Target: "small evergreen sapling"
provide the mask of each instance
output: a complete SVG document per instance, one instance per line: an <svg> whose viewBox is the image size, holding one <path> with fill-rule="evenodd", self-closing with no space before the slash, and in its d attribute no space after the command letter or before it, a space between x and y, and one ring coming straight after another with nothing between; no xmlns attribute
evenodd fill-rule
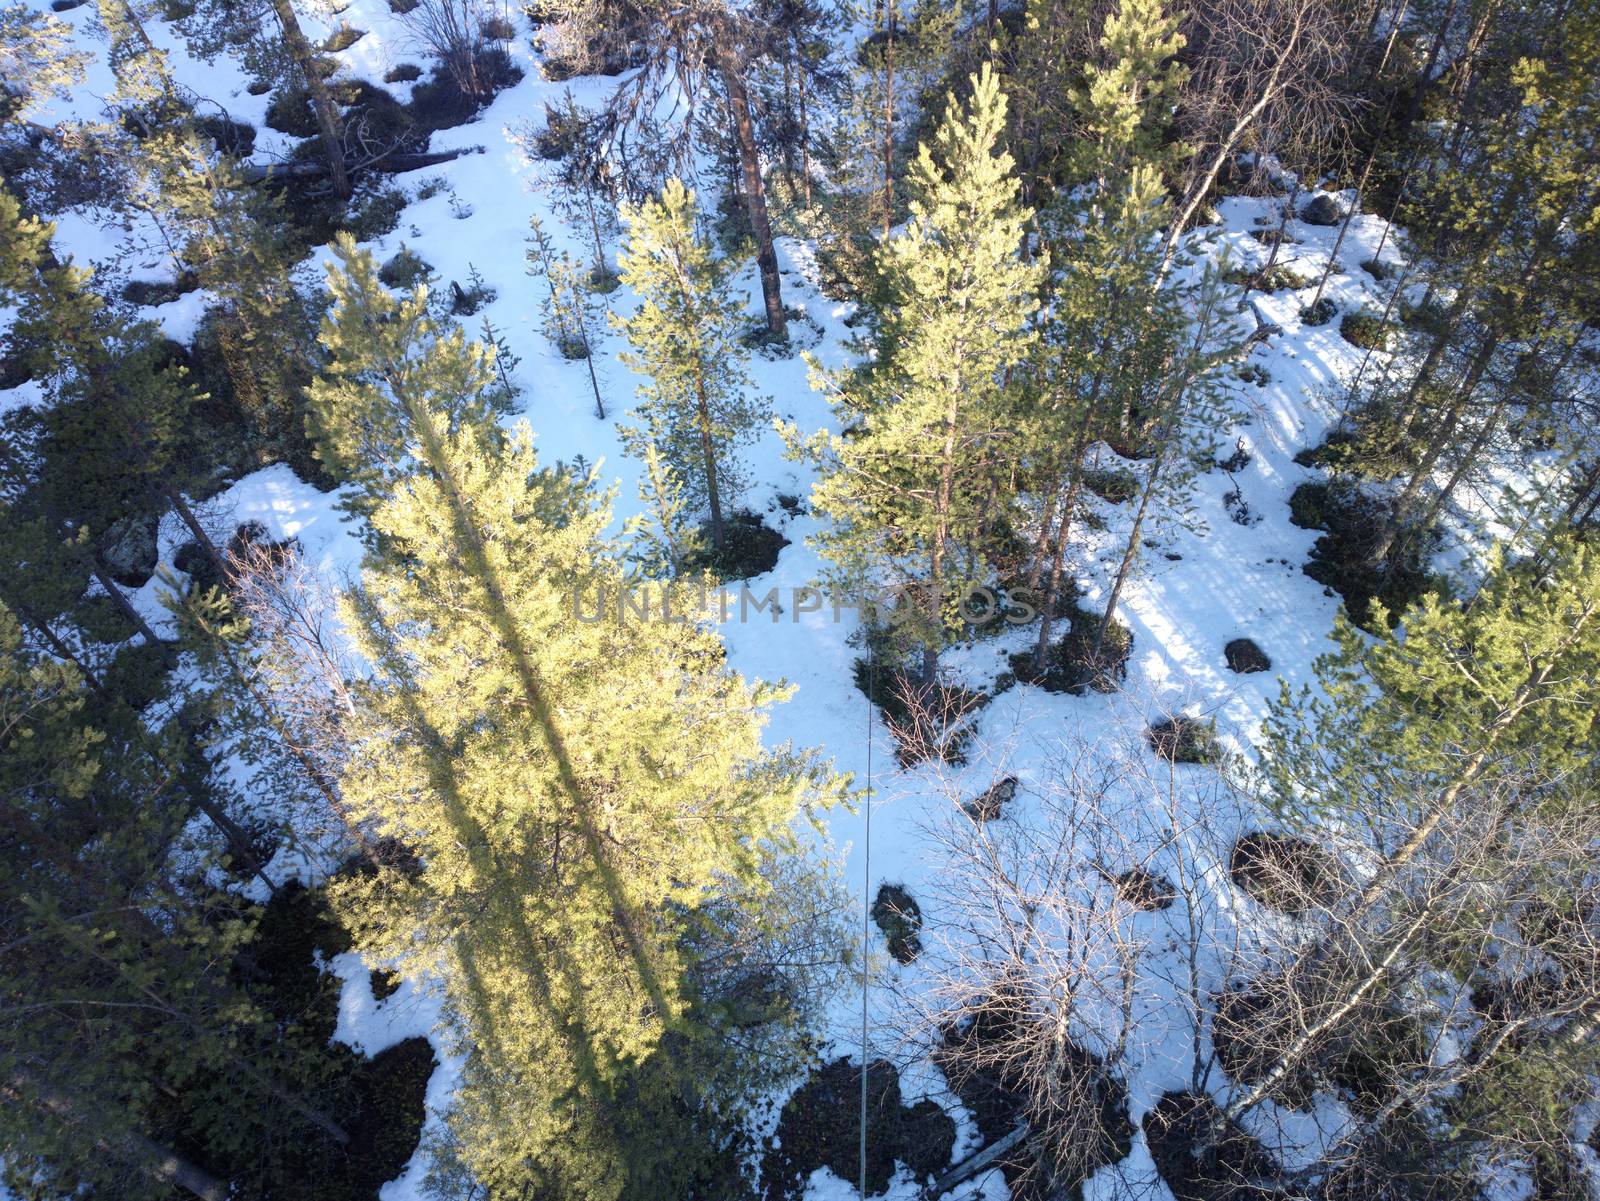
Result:
<svg viewBox="0 0 1600 1201"><path fill-rule="evenodd" d="M558 251L536 215L530 220L531 232L528 239L527 261L529 273L544 278L547 291L542 301L547 333L565 359L584 361L595 400L597 417L604 421L606 414L595 362L596 349L602 333L601 310L580 263L565 251Z"/></svg>

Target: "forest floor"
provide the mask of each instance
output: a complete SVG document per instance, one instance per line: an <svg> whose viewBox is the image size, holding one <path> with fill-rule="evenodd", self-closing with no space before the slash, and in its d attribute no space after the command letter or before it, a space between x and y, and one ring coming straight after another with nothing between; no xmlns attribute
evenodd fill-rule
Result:
<svg viewBox="0 0 1600 1201"><path fill-rule="evenodd" d="M1326 651L1339 600L1301 571L1317 534L1290 523L1289 494L1319 474L1294 463L1295 453L1319 443L1337 414L1342 386L1366 353L1341 338L1338 318L1315 327L1299 321L1310 290L1254 294L1260 315L1283 329L1230 370L1233 423L1215 431L1220 458L1242 443L1249 462L1198 478L1187 523L1164 512L1119 612L1134 634L1126 681L1116 694L1056 695L1022 683L1000 693L977 715L965 765L896 766L890 733L853 682L858 621L850 611L794 612L792 590L813 583L823 566L806 541L819 527L809 510L810 467L786 460L771 430L747 454L751 484L739 501L789 538L772 572L747 582L756 594L778 587L783 613L756 612L722 625L731 666L748 676L793 683L794 698L772 710L767 741L819 747L861 787L870 779L871 865L865 856L866 805L826 814L827 855L855 899L884 882L901 883L920 904L925 946L941 940L941 883L950 823L967 821L957 806L1009 775L1020 782L1003 820L1027 824L1059 786L1064 762L1084 754L1109 766L1146 757L1156 778L1167 773L1143 741L1147 723L1177 712L1214 717L1225 748L1246 759L1270 699L1310 681L1313 658ZM381 263L404 246L423 256L444 288L477 272L496 297L464 323L472 333L486 316L516 354L517 419L530 422L545 462L585 460L616 486L618 520L637 510L638 464L623 453L616 424L630 409L636 380L615 358L623 340L609 333L596 355L610 418L597 419L585 365L564 359L543 330L539 281L526 275L523 250L531 216L580 257L587 249L553 210L551 189L518 142L569 89L580 104L598 105L616 81L597 77L545 83L523 27L510 52L527 74L470 123L434 134L432 149L482 148L439 167L394 179L410 198L393 231L369 244ZM1099 855L1170 876L1174 853L1201 870L1191 894L1165 910L1128 914L1128 931L1145 946L1137 985L1138 1057L1124 1065L1134 1128L1165 1091L1189 1088L1193 1053L1184 977L1191 918L1208 932L1200 972L1208 992L1282 920L1233 887L1227 858L1238 835L1270 826L1270 817L1202 766L1177 766L1167 789L1113 788ZM307 560L333 583L356 572L362 548L335 495L317 492L280 464L235 481L203 507L216 529L259 520L274 538L297 538ZM371 1053L420 1032L436 1039L438 1000L417 980L375 1003L365 967L348 954L331 966L346 980L338 1036ZM901 1016L927 984L924 965L884 960L871 984L871 1052L903 1062L906 1103L928 1094L955 1109L941 1079L899 1035ZM79 261L138 278L170 278L171 266L154 231L91 211L59 217L58 246ZM788 236L779 241L785 301L803 313L796 338L826 367L846 362L852 305L819 292L809 245ZM1196 254L1248 268L1265 261L1269 249L1251 231L1276 225L1283 197L1227 199L1190 241ZM236 66L193 62L168 26L155 25L186 84L258 128L257 158L286 152L292 142L264 126L267 97L250 96ZM422 61L384 0L355 0L339 18L367 34L336 56L353 76L377 82L397 63ZM1382 310L1386 289L1359 265L1374 255L1386 223L1366 213L1353 220L1326 293L1341 313ZM755 387L771 399L774 414L809 432L832 423L828 403L810 385L799 353L751 361ZM1099 523L1069 566L1086 608L1101 607L1130 517L1129 506L1091 499ZM954 649L947 660L952 679L987 690L1036 634L1032 626ZM1338 230L1290 220L1278 264L1315 278L1328 258ZM857 1054L862 1004L853 985L830 1004L824 1057ZM1309 1147L1337 1132L1341 1107L1333 1101L1285 1121L1277 1136ZM1141 1133L1128 1157L1089 1181L1085 1197L1109 1196L1112 1183L1156 1179ZM193 293L144 312L180 340L191 336L205 297ZM1270 671L1236 675L1224 661L1225 644L1249 637L1271 658ZM429 1087L430 1123L448 1102L457 1062L444 1058ZM383 1191L384 1201L421 1197L422 1156ZM855 1187L820 1169L810 1184L814 1201L853 1196ZM314 878L319 857L303 848L282 854L273 868ZM102 54L80 97L86 113L110 90ZM167 622L154 581L133 598L155 626ZM1004 1184L991 1172L955 1195L1004 1197ZM758 321L759 286L752 263L738 277ZM975 1124L960 1118L956 1158L977 1145ZM163 530L163 563L186 536L174 522ZM1181 848L1173 838L1166 796L1179 798ZM636 300L622 289L608 297L614 313L626 314ZM890 1195L910 1198L916 1187L902 1171ZM0 397L4 405L32 400L30 384ZM82 29L93 5L61 14ZM1382 257L1400 261L1392 235ZM404 101L410 84L389 86ZM1102 446L1105 466L1122 465Z"/></svg>

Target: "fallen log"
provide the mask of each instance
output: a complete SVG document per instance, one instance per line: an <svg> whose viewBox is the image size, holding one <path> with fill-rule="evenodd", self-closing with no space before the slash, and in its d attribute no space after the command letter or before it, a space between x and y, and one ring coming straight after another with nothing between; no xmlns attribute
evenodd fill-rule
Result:
<svg viewBox="0 0 1600 1201"><path fill-rule="evenodd" d="M1026 1123L1019 1123L1011 1132L951 1168L920 1194L920 1201L936 1201L958 1185L995 1165L998 1160L1021 1143L1027 1136L1029 1131Z"/></svg>
<svg viewBox="0 0 1600 1201"><path fill-rule="evenodd" d="M474 146L455 150L418 153L397 153L379 157L351 168L352 174L364 171L377 171L389 174L398 174L427 168L451 161L464 155L485 153L483 146ZM264 164L252 163L239 164L238 175L244 182L252 184L290 179L312 179L327 175L330 169L328 163L321 161Z"/></svg>

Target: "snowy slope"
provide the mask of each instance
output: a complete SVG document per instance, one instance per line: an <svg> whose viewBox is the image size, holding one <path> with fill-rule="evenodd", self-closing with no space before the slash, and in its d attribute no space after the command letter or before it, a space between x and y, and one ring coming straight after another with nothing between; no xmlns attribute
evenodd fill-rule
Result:
<svg viewBox="0 0 1600 1201"><path fill-rule="evenodd" d="M864 785L872 746L872 858L867 871L864 812L835 811L828 820L831 849L856 893L885 881L903 882L923 904L926 940L938 945L941 919L935 883L943 864L929 829L954 816L952 797L970 797L1004 774L1019 775L1023 788L1007 819L1025 823L1057 757L1080 741L1105 756L1150 754L1138 742L1146 721L1180 709L1214 715L1231 743L1244 753L1281 676L1296 686L1309 679L1312 658L1324 651L1338 602L1299 570L1316 535L1290 525L1286 497L1309 474L1291 461L1296 451L1318 442L1335 413L1330 396L1364 354L1341 339L1337 322L1304 329L1297 311L1309 294L1256 295L1259 311L1285 331L1249 357L1271 376L1265 386L1236 381L1237 425L1217 432L1225 451L1242 436L1253 458L1234 478L1258 523L1236 525L1222 501L1235 482L1216 470L1197 484L1194 507L1210 528L1170 534L1149 553L1120 610L1135 638L1126 685L1117 695L1055 696L1023 684L1003 693L981 713L970 763L963 769L895 769L889 734L851 682L853 615L764 613L723 626L731 664L746 675L793 682L796 696L772 714L768 740L820 746ZM523 244L531 215L574 251L536 164L523 157L516 134L570 87L581 104L600 101L613 80L543 83L523 32L511 50L528 74L472 123L434 135L433 149L483 148L399 183L414 193L423 177L441 177L444 188L407 206L395 231L371 247L381 262L405 243L426 258L442 281L465 280L474 268L499 295L483 311L518 356L519 414L534 427L544 459L600 461L618 487L619 517L636 509L637 465L623 454L614 420L596 419L584 365L565 360L541 331L538 284L524 273ZM309 561L333 581L356 570L360 548L333 495L318 494L280 465L239 480L205 508L220 529L254 518L276 537L297 537ZM1139 1014L1169 1034L1147 1061L1128 1065L1134 1123L1165 1089L1187 1086L1189 1033L1178 994L1184 918L1181 906L1128 919L1147 947ZM1199 893L1218 945L1269 927L1270 919L1226 882L1225 854L1234 834L1265 821L1244 802L1218 803L1204 768L1178 768L1183 803L1203 804L1214 829L1188 851L1205 869ZM775 585L785 599L817 576L820 562L806 543L817 519L784 514L775 497L809 494L809 469L783 459L777 436L769 432L749 454L751 489L742 499L791 539L772 574L749 583L757 593ZM347 955L332 966L346 982L338 1036L369 1052L435 1028L439 1002L420 981L375 1005L364 965ZM826 366L842 363L849 306L821 295L812 282L808 247L788 238L780 243L786 298L817 327L816 355ZM376 81L398 61L424 61L381 0L356 0L340 18L369 33L338 56L353 74ZM161 275L162 251L147 229L103 228L92 213L61 218L57 243L81 262L105 261L132 243L137 275ZM752 375L778 416L810 431L830 422L827 404L807 384L807 367L797 357L752 360ZM260 128L261 152L283 150L284 140L261 125L267 97L249 97L236 67L193 62L160 24L181 79ZM1222 224L1198 231L1199 252L1248 265L1264 260L1267 248L1248 234L1257 222L1277 221L1277 201L1232 199L1221 205ZM1365 214L1353 221L1328 293L1344 310L1382 307L1384 297L1358 263L1373 256L1384 222ZM894 1034L897 991L917 992L920 969L887 963L871 994L874 1053L912 1056ZM1092 606L1102 603L1128 513L1101 503L1106 526L1072 568ZM1129 852L1162 866L1160 798L1132 791L1120 799ZM951 671L975 684L992 682L1027 631L951 652ZM1291 223L1281 261L1313 276L1325 261L1337 230ZM612 417L625 416L636 380L616 359L620 339L608 334L598 357ZM1225 667L1222 647L1241 635L1255 639L1273 659L1273 673L1239 677ZM842 1053L854 1053L861 1018L857 994L836 997L828 1030ZM193 294L152 312L175 337L191 332L203 298ZM384 1189L384 1201L420 1197L421 1163ZM72 107L87 113L110 87L102 62ZM427 1094L435 1114L447 1104L456 1063L443 1064ZM810 1194L818 1200L854 1196L854 1188L820 1171ZM1130 1180L1152 1171L1140 1139L1121 1171ZM907 1099L942 1085L932 1070L907 1075ZM134 598L152 621L166 620L152 583ZM1004 1196L996 1173L958 1195ZM759 288L752 263L737 277L758 312ZM1222 962L1207 964L1208 988L1221 983ZM609 299L620 314L634 302L621 290ZM183 536L164 529L164 559ZM84 28L92 5L64 15ZM1110 1170L1088 1192L1109 1196ZM968 1121L958 1152L976 1139ZM24 388L0 402L29 400Z"/></svg>

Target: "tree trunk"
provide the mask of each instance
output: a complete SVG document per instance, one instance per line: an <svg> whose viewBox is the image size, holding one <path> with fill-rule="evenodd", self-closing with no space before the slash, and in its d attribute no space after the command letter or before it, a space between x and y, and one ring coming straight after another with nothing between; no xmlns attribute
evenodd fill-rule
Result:
<svg viewBox="0 0 1600 1201"><path fill-rule="evenodd" d="M1059 601L1067 537L1081 484L1081 472L1076 472L1067 497L1062 506L1052 553L1050 575L1041 612L1041 624L1033 659L1033 668L1036 673L1043 673L1046 669L1049 646L1056 611Z"/></svg>
<svg viewBox="0 0 1600 1201"><path fill-rule="evenodd" d="M922 682L931 686L936 680L943 633L943 573L949 535L949 522L954 489L955 455L958 416L959 390L952 386L944 417L944 436L941 448L939 483L936 492L934 517L935 527L930 554L929 586L931 631L923 647Z"/></svg>
<svg viewBox="0 0 1600 1201"><path fill-rule="evenodd" d="M1288 220L1295 211L1296 202L1300 189L1300 182L1297 176L1285 204L1280 212L1280 220L1274 235L1274 240L1266 262L1260 270L1248 278L1244 287L1239 306L1240 311L1247 307L1250 293L1274 268L1280 253Z"/></svg>
<svg viewBox="0 0 1600 1201"><path fill-rule="evenodd" d="M728 97L741 164L746 206L757 247L757 261L761 279L769 334L780 340L787 340L787 328L781 293L781 281L760 169L759 151L756 143L749 101L742 74L742 65L734 59L732 47L723 46L718 53L717 64Z"/></svg>
<svg viewBox="0 0 1600 1201"><path fill-rule="evenodd" d="M806 72L802 64L797 78L799 134L801 160L800 171L803 206L809 209L812 202L811 165L809 150L809 123L806 81Z"/></svg>
<svg viewBox="0 0 1600 1201"><path fill-rule="evenodd" d="M1041 618L1041 628L1034 656L1034 670L1042 673L1045 669L1050 637L1060 594L1065 548L1072 519L1081 490L1083 476L1081 460L1089 439L1092 409L1086 408L1069 460L1072 481L1060 515L1053 549L1050 577ZM1099 385L1098 380L1093 391L1098 395Z"/></svg>
<svg viewBox="0 0 1600 1201"><path fill-rule="evenodd" d="M886 37L884 66L885 80L884 136L882 154L883 184L883 203L882 228L884 241L888 241L893 221L893 167L895 140L895 80L894 53L896 17L896 0L886 0Z"/></svg>
<svg viewBox="0 0 1600 1201"><path fill-rule="evenodd" d="M123 615L148 642L154 645L163 645L162 641L107 573L96 557L92 565L92 573L94 577L108 593L118 609Z"/></svg>
<svg viewBox="0 0 1600 1201"><path fill-rule="evenodd" d="M1314 298L1308 307L1314 310L1321 300L1352 221L1361 203L1370 174L1377 155L1376 142L1368 157L1355 190L1355 194L1340 227L1336 240L1320 278Z"/></svg>
<svg viewBox="0 0 1600 1201"><path fill-rule="evenodd" d="M1414 470L1403 490L1394 502L1383 533L1370 553L1369 562L1376 565L1387 557L1404 527L1418 496L1436 464L1453 437L1463 415L1498 345L1498 336L1491 334L1472 362L1468 374L1422 459Z"/></svg>
<svg viewBox="0 0 1600 1201"><path fill-rule="evenodd" d="M193 510L181 493L169 483L162 482L161 491L212 565L220 580L227 581L233 574L230 566L209 534L199 522Z"/></svg>
<svg viewBox="0 0 1600 1201"><path fill-rule="evenodd" d="M1124 588L1138 553L1140 535L1157 487L1165 453L1165 449L1159 451L1151 466L1123 555L1096 635L1091 654L1096 663L1100 656Z"/></svg>
<svg viewBox="0 0 1600 1201"><path fill-rule="evenodd" d="M724 548L724 525L720 497L717 466L711 430L712 422L703 379L697 375L696 382L699 437L706 476L707 495L713 546L719 552Z"/></svg>
<svg viewBox="0 0 1600 1201"><path fill-rule="evenodd" d="M341 198L347 198L351 191L345 159L338 109L318 67L313 50L305 36L294 11L292 0L272 0L273 8L283 33L286 49L298 68L309 95L335 193Z"/></svg>

